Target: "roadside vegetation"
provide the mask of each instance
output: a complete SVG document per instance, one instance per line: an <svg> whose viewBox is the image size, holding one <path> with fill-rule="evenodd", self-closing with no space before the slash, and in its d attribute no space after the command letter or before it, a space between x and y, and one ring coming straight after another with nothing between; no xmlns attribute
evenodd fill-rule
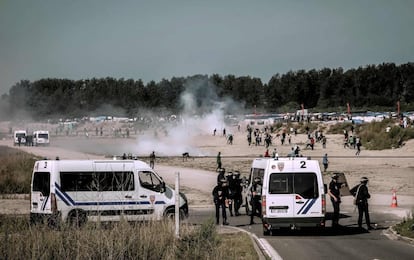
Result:
<svg viewBox="0 0 414 260"><path fill-rule="evenodd" d="M26 153L17 149L6 147L8 146L0 146L0 194L17 194L15 193L24 194L28 194L30 191L31 174L33 169L34 162L39 158L31 154Z"/></svg>
<svg viewBox="0 0 414 260"><path fill-rule="evenodd" d="M414 239L414 223L413 212L411 216L395 226L394 229L397 233L403 236L408 237L412 239Z"/></svg>
<svg viewBox="0 0 414 260"><path fill-rule="evenodd" d="M130 223L123 221L109 225L102 225L98 223L91 223L80 229L73 228L65 225L58 229L52 229L46 226L30 226L26 218L19 218L8 216L0 216L0 254L3 259L126 259L259 259L252 243L251 238L245 233L240 232L235 234L218 234L214 223L211 219L200 226L182 224L180 228L180 238L175 238L174 222L170 221L135 223Z"/></svg>

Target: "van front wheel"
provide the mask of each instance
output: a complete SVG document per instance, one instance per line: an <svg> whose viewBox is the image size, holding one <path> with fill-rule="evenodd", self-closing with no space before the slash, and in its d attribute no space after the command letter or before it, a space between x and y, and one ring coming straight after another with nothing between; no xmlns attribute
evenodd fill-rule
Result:
<svg viewBox="0 0 414 260"><path fill-rule="evenodd" d="M174 220L175 218L175 208L169 208L165 211L164 216L165 218L170 220ZM179 213L180 214L179 217L180 220L184 219L185 214L184 213L181 209Z"/></svg>

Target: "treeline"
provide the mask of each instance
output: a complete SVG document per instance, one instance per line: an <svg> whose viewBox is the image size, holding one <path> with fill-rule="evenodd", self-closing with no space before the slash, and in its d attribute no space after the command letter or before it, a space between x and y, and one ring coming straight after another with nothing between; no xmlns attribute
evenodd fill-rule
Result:
<svg viewBox="0 0 414 260"><path fill-rule="evenodd" d="M190 92L194 100L195 105L205 104L208 98L216 101L227 100L232 100L248 111L284 112L299 109L303 103L305 108L317 110L331 109L337 111L341 109L346 109L346 103L350 104L352 108L389 109L395 110L396 102L400 101L401 111L414 108L414 63L409 63L398 65L391 63L386 63L379 65L371 65L345 71L341 68L331 69L291 71L283 75L275 74L266 85L258 78L247 76L237 77L233 75L222 76L217 74L209 75L198 75L187 77L174 77L170 80L163 79L159 82L152 81L144 85L143 80L104 78L97 78L78 80L48 78L32 82L24 79L12 86L8 94L4 94L1 99L3 117L17 117L23 109L28 115L36 119L51 118L64 115L68 117L79 117L87 115L101 115L105 113L114 115L114 108L118 109L119 116L135 116L145 111L179 113L183 108L183 102L181 98L185 92ZM194 114L202 112L194 110ZM224 111L231 113L235 111Z"/></svg>

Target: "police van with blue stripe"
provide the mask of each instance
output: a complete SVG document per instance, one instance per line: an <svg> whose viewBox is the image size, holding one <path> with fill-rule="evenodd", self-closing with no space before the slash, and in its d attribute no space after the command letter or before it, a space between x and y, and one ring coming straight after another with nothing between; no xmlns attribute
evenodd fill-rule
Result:
<svg viewBox="0 0 414 260"><path fill-rule="evenodd" d="M269 235L282 228L299 229L302 227L325 227L325 221L326 206L325 187L323 181L323 177L317 160L313 160L303 157L290 157L288 158L261 158L255 159L252 165L252 173L262 173L262 197L261 202L263 230L263 235ZM251 176L252 179L256 176Z"/></svg>
<svg viewBox="0 0 414 260"><path fill-rule="evenodd" d="M119 221L123 219L131 221L159 220L165 218L173 218L175 214L175 193L147 163L137 160L43 160L35 162L32 176L31 189L31 199L30 218L32 223L46 223L54 225L64 222L79 226L84 224L88 221ZM187 199L184 194L180 193L179 203L180 219L188 216L188 206Z"/></svg>

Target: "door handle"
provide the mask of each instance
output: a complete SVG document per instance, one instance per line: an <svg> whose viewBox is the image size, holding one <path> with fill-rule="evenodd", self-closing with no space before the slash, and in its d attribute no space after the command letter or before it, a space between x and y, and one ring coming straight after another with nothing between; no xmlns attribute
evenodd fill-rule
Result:
<svg viewBox="0 0 414 260"><path fill-rule="evenodd" d="M297 204L303 204L305 202L303 201L296 201Z"/></svg>
<svg viewBox="0 0 414 260"><path fill-rule="evenodd" d="M140 198L147 198L147 196L145 195L140 195Z"/></svg>
<svg viewBox="0 0 414 260"><path fill-rule="evenodd" d="M126 195L125 198L130 199L133 197L129 195Z"/></svg>

